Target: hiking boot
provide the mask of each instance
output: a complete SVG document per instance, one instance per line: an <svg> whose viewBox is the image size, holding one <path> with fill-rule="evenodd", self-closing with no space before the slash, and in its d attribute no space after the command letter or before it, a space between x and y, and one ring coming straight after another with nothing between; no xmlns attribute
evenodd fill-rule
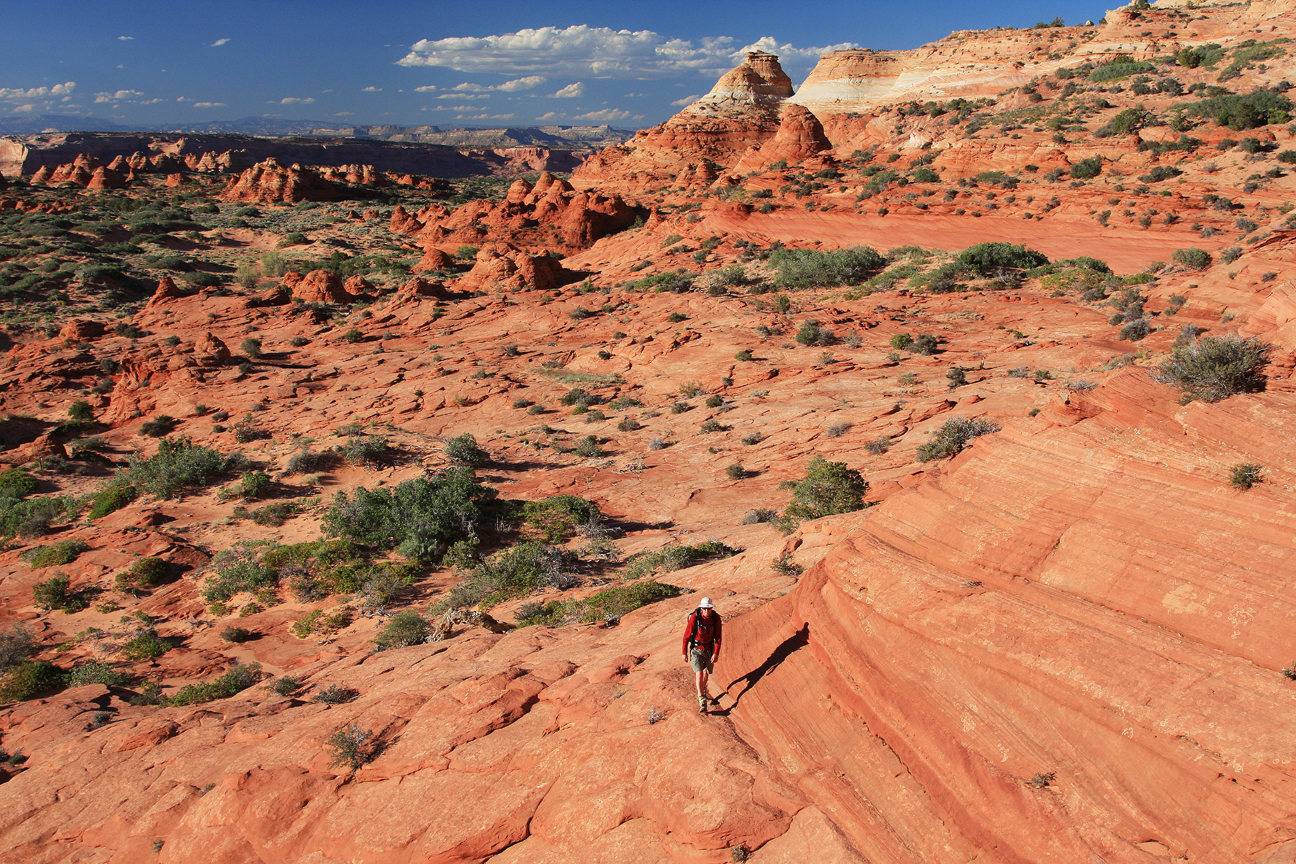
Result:
<svg viewBox="0 0 1296 864"><path fill-rule="evenodd" d="M707 698L698 696L698 700L699 708L699 713L706 714L707 712Z"/></svg>

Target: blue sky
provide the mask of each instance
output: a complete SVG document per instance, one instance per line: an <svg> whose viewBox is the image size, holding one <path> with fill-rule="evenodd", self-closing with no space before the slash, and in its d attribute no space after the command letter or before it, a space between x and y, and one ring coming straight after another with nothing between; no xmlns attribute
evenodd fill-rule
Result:
<svg viewBox="0 0 1296 864"><path fill-rule="evenodd" d="M879 49L913 48L959 29L1028 25L1060 15L1070 24L1103 16L1104 4L1065 0L1045 7L1017 0L977 4L932 0L913 5L890 2L796 4L787 2L705 3L663 0L651 3L519 2L272 2L172 3L9 3L0 44L0 118L32 114L78 114L129 124L185 123L264 116L360 124L467 126L609 123L630 129L655 125L707 90L745 47L757 45L779 53L790 76L799 85L823 48L851 45Z"/></svg>

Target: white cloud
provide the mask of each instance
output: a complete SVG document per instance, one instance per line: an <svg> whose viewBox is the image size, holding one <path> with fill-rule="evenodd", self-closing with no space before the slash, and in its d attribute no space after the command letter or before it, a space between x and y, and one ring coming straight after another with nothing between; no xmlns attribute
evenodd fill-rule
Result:
<svg viewBox="0 0 1296 864"><path fill-rule="evenodd" d="M550 98L577 98L584 95L584 88L582 82L579 81L561 88L557 92L550 94Z"/></svg>
<svg viewBox="0 0 1296 864"><path fill-rule="evenodd" d="M31 104L26 104L17 106L12 110L16 113L27 112L31 112L34 110L35 106Z"/></svg>
<svg viewBox="0 0 1296 864"><path fill-rule="evenodd" d="M435 97L439 100L481 100L491 98L489 94L483 94L477 95L461 93L450 93Z"/></svg>
<svg viewBox="0 0 1296 864"><path fill-rule="evenodd" d="M687 106L700 98L700 94L694 94L671 102L671 106Z"/></svg>
<svg viewBox="0 0 1296 864"><path fill-rule="evenodd" d="M0 101L22 101L69 95L76 86L75 82L68 82L50 87L39 87L27 89L19 88L0 88Z"/></svg>
<svg viewBox="0 0 1296 864"><path fill-rule="evenodd" d="M382 88L374 86L368 86L364 88L362 92L381 92Z"/></svg>
<svg viewBox="0 0 1296 864"><path fill-rule="evenodd" d="M484 85L468 82L461 83L450 89L455 91L466 92L477 92L494 91L513 92L532 89L546 82L545 76L534 75L508 81L498 85Z"/></svg>
<svg viewBox="0 0 1296 864"><path fill-rule="evenodd" d="M309 104L315 101L313 97L307 97L303 98L297 97L285 97L278 101L278 104ZM271 104L276 104L272 102Z"/></svg>
<svg viewBox="0 0 1296 864"><path fill-rule="evenodd" d="M477 111L486 106L466 105L442 106L435 106L430 110L441 111Z"/></svg>
<svg viewBox="0 0 1296 864"><path fill-rule="evenodd" d="M733 37L709 37L694 41L665 38L650 30L634 31L577 25L562 29L551 26L483 37L454 37L416 42L399 65L444 67L471 73L546 73L552 76L642 79L672 77L691 70L713 76L737 64L748 49L775 50L783 60L802 65L828 50L859 47L851 43L815 48L798 48L790 44L780 45L771 37L765 37L749 46L739 47Z"/></svg>
<svg viewBox="0 0 1296 864"><path fill-rule="evenodd" d="M633 115L628 111L617 109L604 109L604 110L588 112L584 114L576 115L574 119L591 121L601 123L629 119L642 119L644 115Z"/></svg>
<svg viewBox="0 0 1296 864"><path fill-rule="evenodd" d="M480 120L485 119L504 120L513 119L516 115L512 113L506 114L483 114L473 115L456 115L455 119L464 120Z"/></svg>
<svg viewBox="0 0 1296 864"><path fill-rule="evenodd" d="M132 36L119 36L117 40L124 41L130 41L135 38Z"/></svg>
<svg viewBox="0 0 1296 864"><path fill-rule="evenodd" d="M143 105L155 104L171 100L158 97L160 98L156 98L143 101L139 103Z"/></svg>
<svg viewBox="0 0 1296 864"><path fill-rule="evenodd" d="M213 43L210 47L217 47L222 46L230 42L232 40L227 37L223 38L220 38Z"/></svg>
<svg viewBox="0 0 1296 864"><path fill-rule="evenodd" d="M195 102L193 107L200 108L205 108L224 107L226 103L220 102Z"/></svg>
<svg viewBox="0 0 1296 864"><path fill-rule="evenodd" d="M437 86L431 85L426 85L415 88L415 92L425 93L430 92L434 92L438 90Z"/></svg>
<svg viewBox="0 0 1296 864"><path fill-rule="evenodd" d="M561 119L566 117L567 115L551 111L539 116L537 119L542 121L547 120Z"/></svg>
<svg viewBox="0 0 1296 864"><path fill-rule="evenodd" d="M354 112L344 111L342 112L334 112L333 116L343 117L348 116L352 116Z"/></svg>
<svg viewBox="0 0 1296 864"><path fill-rule="evenodd" d="M143 95L141 91L127 90L121 90L111 93L100 93L96 94L95 103L104 103L123 100L134 100Z"/></svg>

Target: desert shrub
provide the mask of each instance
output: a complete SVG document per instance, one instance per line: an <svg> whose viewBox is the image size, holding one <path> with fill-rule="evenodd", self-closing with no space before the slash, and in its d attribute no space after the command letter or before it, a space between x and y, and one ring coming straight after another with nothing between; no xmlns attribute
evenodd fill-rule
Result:
<svg viewBox="0 0 1296 864"><path fill-rule="evenodd" d="M12 467L0 472L0 498L22 498L36 491L39 486L39 481L20 468Z"/></svg>
<svg viewBox="0 0 1296 864"><path fill-rule="evenodd" d="M18 664L10 668L0 678L0 702L11 702L24 701L44 692L62 688L66 683L66 671L44 660L33 660Z"/></svg>
<svg viewBox="0 0 1296 864"><path fill-rule="evenodd" d="M573 451L576 455L587 458L593 458L601 456L602 452L596 436L592 435L587 435L577 439L574 446Z"/></svg>
<svg viewBox="0 0 1296 864"><path fill-rule="evenodd" d="M209 448L194 444L186 437L161 439L156 455L147 458L131 457L129 466L118 478L126 483L145 491L157 498L170 499L184 490L206 486L247 462L239 453L229 457Z"/></svg>
<svg viewBox="0 0 1296 864"><path fill-rule="evenodd" d="M159 438L169 434L176 427L177 421L173 418L165 414L157 416L141 425L141 432L145 435L152 437Z"/></svg>
<svg viewBox="0 0 1296 864"><path fill-rule="evenodd" d="M155 557L137 559L128 569L117 575L114 581L117 588L123 590L138 588L151 588L164 583L171 576L171 565L163 559Z"/></svg>
<svg viewBox="0 0 1296 864"><path fill-rule="evenodd" d="M605 589L583 598L566 601L552 601L542 606L533 603L529 609L519 609L518 626L542 625L557 625L565 623L591 623L615 619L652 603L677 596L680 592L679 587L650 580Z"/></svg>
<svg viewBox="0 0 1296 864"><path fill-rule="evenodd" d="M242 340L240 347L240 351L246 356L251 359L257 359L261 358L262 340L256 337L249 337Z"/></svg>
<svg viewBox="0 0 1296 864"><path fill-rule="evenodd" d="M521 515L530 533L538 539L550 544L566 542L575 536L579 527L599 518L599 510L596 504L578 496L560 495L537 501L527 501L522 504Z"/></svg>
<svg viewBox="0 0 1296 864"><path fill-rule="evenodd" d="M124 660L135 661L149 659L155 659L171 649L171 644L159 638L153 630L149 629L129 640L121 647L120 655Z"/></svg>
<svg viewBox="0 0 1296 864"><path fill-rule="evenodd" d="M326 746L331 754L330 764L335 767L345 766L354 772L373 757L373 747L371 741L373 734L371 730L364 729L354 722L339 729L326 740ZM460 247L460 251L473 247Z"/></svg>
<svg viewBox="0 0 1296 864"><path fill-rule="evenodd" d="M1194 247L1176 250L1172 255L1173 261L1194 270L1203 270L1211 264L1212 256L1204 250Z"/></svg>
<svg viewBox="0 0 1296 864"><path fill-rule="evenodd" d="M68 686L73 687L78 687L97 684L113 687L125 684L129 676L107 663L99 661L90 661L78 665L72 669L68 677Z"/></svg>
<svg viewBox="0 0 1296 864"><path fill-rule="evenodd" d="M68 410L68 415L71 420L82 422L90 422L94 420L94 416L93 411L89 403L84 400L77 400L72 403Z"/></svg>
<svg viewBox="0 0 1296 864"><path fill-rule="evenodd" d="M0 539L14 536L33 537L43 535L53 521L63 515L76 513L81 507L77 500L69 496L53 496L30 499L26 499L0 494Z"/></svg>
<svg viewBox="0 0 1296 864"><path fill-rule="evenodd" d="M65 573L58 573L46 580L35 583L32 587L33 600L38 607L46 611L52 611L56 609L65 609L70 603L74 602L74 596L69 592L70 579Z"/></svg>
<svg viewBox="0 0 1296 864"><path fill-rule="evenodd" d="M1154 71L1156 66L1148 62L1136 61L1128 55L1118 54L1109 61L1095 67L1089 74L1089 80L1093 82L1103 82Z"/></svg>
<svg viewBox="0 0 1296 864"><path fill-rule="evenodd" d="M1263 385L1263 376L1259 373L1270 346L1253 337L1244 338L1234 334L1220 337L1204 336L1189 344L1177 344L1172 349L1170 358L1158 369L1158 380L1179 387L1186 402L1197 399L1213 403L1234 394L1260 389Z"/></svg>
<svg viewBox="0 0 1296 864"><path fill-rule="evenodd" d="M473 468L483 465L488 459L486 452L479 447L474 436L469 433L464 433L451 439L446 445L444 451L447 457L453 464Z"/></svg>
<svg viewBox="0 0 1296 864"><path fill-rule="evenodd" d="M475 473L469 468L455 468L436 478L415 478L398 484L395 488L368 490L360 486L351 496L339 491L333 506L323 518L322 527L326 536L338 537L371 548L392 549L411 536L422 536L446 546L461 538L474 536L484 517L483 508L496 498L496 491L477 483Z"/></svg>
<svg viewBox="0 0 1296 864"><path fill-rule="evenodd" d="M918 461L925 462L940 458L953 456L960 452L970 440L976 437L998 431L1001 427L996 423L985 418L952 418L944 423L933 435L932 440L920 445L917 450Z"/></svg>
<svg viewBox="0 0 1296 864"><path fill-rule="evenodd" d="M1138 341L1146 337L1151 331L1150 324L1146 318L1140 317L1124 324L1119 333L1119 339L1127 341Z"/></svg>
<svg viewBox="0 0 1296 864"><path fill-rule="evenodd" d="M277 572L265 563L261 556L264 544L245 541L217 554L213 562L215 572L204 582L200 594L207 603L224 602L241 592L253 592L276 585L278 580Z"/></svg>
<svg viewBox="0 0 1296 864"><path fill-rule="evenodd" d="M769 262L777 271L777 285L787 288L814 288L856 284L865 281L869 274L885 266L886 259L870 247L860 246L846 249L823 251L807 249L778 249L770 255Z"/></svg>
<svg viewBox="0 0 1296 864"><path fill-rule="evenodd" d="M834 337L832 331L826 328L819 326L816 320L806 320L802 325L794 339L800 344L807 346L821 345L825 346L833 343Z"/></svg>
<svg viewBox="0 0 1296 864"><path fill-rule="evenodd" d="M360 695L357 690L340 685L330 685L316 691L311 701L323 704L342 704L352 701Z"/></svg>
<svg viewBox="0 0 1296 864"><path fill-rule="evenodd" d="M1270 123L1285 123L1290 121L1291 100L1275 90L1260 89L1248 94L1228 94L1206 99L1189 105L1186 110L1190 115L1214 119L1217 124L1239 131L1261 127Z"/></svg>
<svg viewBox="0 0 1296 864"><path fill-rule="evenodd" d="M259 471L247 471L242 474L238 486L238 492L245 500L252 500L264 497L272 486L272 481L267 473Z"/></svg>
<svg viewBox="0 0 1296 864"><path fill-rule="evenodd" d="M865 449L872 455L881 455L886 453L890 447L892 442L889 436L883 436L876 439L873 439L865 443Z"/></svg>
<svg viewBox="0 0 1296 864"><path fill-rule="evenodd" d="M338 454L346 462L353 465L368 464L377 460L385 455L388 450L388 443L386 439L380 436L359 434L352 434L347 439L345 443L338 448Z"/></svg>
<svg viewBox="0 0 1296 864"><path fill-rule="evenodd" d="M375 648L379 651L421 644L425 642L431 630L431 626L425 618L414 610L403 610L393 616L374 639Z"/></svg>
<svg viewBox="0 0 1296 864"><path fill-rule="evenodd" d="M242 643L247 641L253 636L252 632L245 628L232 626L226 626L221 633L222 640L232 643Z"/></svg>
<svg viewBox="0 0 1296 864"><path fill-rule="evenodd" d="M709 541L695 545L679 544L672 543L658 550L638 554L629 559L625 575L625 580L634 580L660 572L671 572L700 564L706 561L730 557L738 551L717 541Z"/></svg>
<svg viewBox="0 0 1296 864"><path fill-rule="evenodd" d="M864 508L863 498L868 489L868 484L856 470L850 468L843 462L829 462L816 455L808 466L805 478L794 485L792 501L785 511L785 516L798 520L818 519L825 516L856 511Z"/></svg>
<svg viewBox="0 0 1296 864"><path fill-rule="evenodd" d="M289 697L298 691L301 686L301 680L295 677L286 675L276 679L271 686L271 690L276 694L280 696Z"/></svg>
<svg viewBox="0 0 1296 864"><path fill-rule="evenodd" d="M269 439L271 436L269 432L259 427L249 412L234 428L235 439L236 443L244 444L259 440Z"/></svg>
<svg viewBox="0 0 1296 864"><path fill-rule="evenodd" d="M451 608L463 608L475 606L488 607L509 598L522 596L542 587L569 587L572 582L562 571L562 552L552 546L537 541L524 541L490 556L469 571L463 581L448 596L444 604Z"/></svg>
<svg viewBox="0 0 1296 864"><path fill-rule="evenodd" d="M362 341L364 337L363 332L357 328L353 327L345 332L341 338L348 343L356 343Z"/></svg>
<svg viewBox="0 0 1296 864"><path fill-rule="evenodd" d="M203 682L187 685L167 699L167 705L182 706L201 704L233 696L254 685L260 679L260 664L256 663L245 664L237 663L212 682Z"/></svg>
<svg viewBox="0 0 1296 864"><path fill-rule="evenodd" d="M82 553L90 549L90 545L79 539L69 539L46 546L33 549L23 553L22 557L32 568L37 569L52 566L59 566L71 563Z"/></svg>
<svg viewBox="0 0 1296 864"><path fill-rule="evenodd" d="M308 447L304 446L289 459L285 471L290 474L309 474L327 470L335 461L335 454L331 452L319 452L311 451Z"/></svg>
<svg viewBox="0 0 1296 864"><path fill-rule="evenodd" d="M768 508L756 508L746 512L739 523L744 525L753 524L768 523L776 521L779 517L778 511Z"/></svg>
<svg viewBox="0 0 1296 864"><path fill-rule="evenodd" d="M36 651L36 642L29 629L23 623L14 623L0 631L0 672L25 661Z"/></svg>
<svg viewBox="0 0 1296 864"><path fill-rule="evenodd" d="M1023 245L1018 245L1002 242L987 242L974 245L962 251L956 260L958 265L982 276L991 275L1000 268L1027 269L1042 266L1048 264L1048 258L1041 253L1028 249Z"/></svg>
<svg viewBox="0 0 1296 864"><path fill-rule="evenodd" d="M1255 463L1239 463L1230 468L1229 482L1232 487L1243 491L1248 490L1261 481L1263 466Z"/></svg>
<svg viewBox="0 0 1296 864"><path fill-rule="evenodd" d="M1080 160L1073 165L1070 173L1072 178L1077 180L1090 179L1099 175L1102 171L1102 160L1100 156L1095 156Z"/></svg>
<svg viewBox="0 0 1296 864"><path fill-rule="evenodd" d="M906 332L891 335L889 343L891 347L898 350L904 350L914 343L913 336Z"/></svg>
<svg viewBox="0 0 1296 864"><path fill-rule="evenodd" d="M134 486L126 483L110 482L91 496L91 505L87 515L91 519L98 519L132 503L138 496L138 492Z"/></svg>
<svg viewBox="0 0 1296 864"><path fill-rule="evenodd" d="M931 334L921 334L914 342L910 350L914 353L924 355L934 355L938 349L938 338Z"/></svg>

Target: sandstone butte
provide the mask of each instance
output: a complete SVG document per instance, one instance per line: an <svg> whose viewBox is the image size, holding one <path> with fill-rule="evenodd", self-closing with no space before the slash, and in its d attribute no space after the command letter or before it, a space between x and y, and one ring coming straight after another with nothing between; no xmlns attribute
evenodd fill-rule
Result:
<svg viewBox="0 0 1296 864"><path fill-rule="evenodd" d="M1296 149L1289 118L1236 132L1202 117L1182 133L1154 124L1120 135L1091 134L1137 104L1165 119L1189 97L1133 92L1133 77L1056 76L1124 53L1150 83L1225 84L1236 94L1278 85L1295 71L1285 43L1248 62L1296 23L1290 2L1122 8L1094 26L964 32L912 51L830 53L798 89L769 54L754 54L676 118L587 160L569 181L549 174L455 208L441 182L399 184L376 170L261 164L228 170L229 182L174 185L141 164L69 163L68 178L104 172L102 187L75 191L13 183L0 208L61 219L109 194L201 194L226 216L250 201L287 221L293 183L393 184L400 208L339 200L303 247L272 225L216 225L165 246L224 270L273 252L283 269L187 289L170 276L112 315L76 306L80 282L56 328L6 326L0 377L0 460L37 478L36 496L96 494L130 455L157 451L144 425L164 414L194 443L244 455L272 478L270 498L242 501L237 473L169 499L146 495L94 520L82 509L39 536L13 536L0 554L0 623L27 627L42 658L65 670L102 661L127 680L48 689L0 706L0 749L27 757L0 763L0 862L726 862L1264 862L1295 862L1296 598L1296 229L1286 217L1294 181L1276 154ZM392 605L365 608L364 591L319 597L280 585L215 605L201 593L221 567L212 557L247 541L312 542L337 492L385 488L447 470L446 441L469 432L490 455L477 477L511 501L582 495L605 513L616 555L590 552L598 535L570 540L559 586L494 604L486 616L438 617L467 568L425 567ZM636 555L712 540L735 553L654 576L682 592L610 619L514 627L525 604L570 601L619 584ZM1192 332L1267 342L1261 385L1214 402L1187 399L1157 371ZM782 510L815 454L861 471L870 507L777 530L757 510ZM888 270L837 285L762 292L779 277L775 245L890 250ZM698 715L678 648L684 617L702 595L714 597L726 622L713 714ZM988 240L1022 243L1054 259L1053 272L967 274L946 292L923 280L964 248ZM233 696L185 705L131 704L152 682L166 697L254 661L263 679ZM997 425L950 458L919 461L919 448L954 417ZM346 273L317 266L342 244L370 255L403 249L413 270ZM400 609L442 624L434 641L375 652L374 639ZM388 454L292 472L292 458L383 437ZM38 608L32 588L61 571L90 604L82 610ZM348 726L371 733L355 769L334 759L330 738ZM142 557L167 561L167 580L131 591L117 581ZM87 547L59 566L32 567L32 550L75 538ZM153 659L125 660L122 644L152 629L172 647ZM1158 59L1213 43L1223 52L1212 66L1170 65ZM91 406L98 440L61 426L76 399ZM904 350L902 334L936 336L936 354ZM1258 484L1230 484L1232 468L1262 465ZM1073 179L1074 166L1097 157L1101 174ZM279 502L295 506L278 520L259 517ZM1073 261L1101 257L1118 276ZM1252 137L1255 152L1215 144ZM573 414L573 387L592 394Z"/></svg>

